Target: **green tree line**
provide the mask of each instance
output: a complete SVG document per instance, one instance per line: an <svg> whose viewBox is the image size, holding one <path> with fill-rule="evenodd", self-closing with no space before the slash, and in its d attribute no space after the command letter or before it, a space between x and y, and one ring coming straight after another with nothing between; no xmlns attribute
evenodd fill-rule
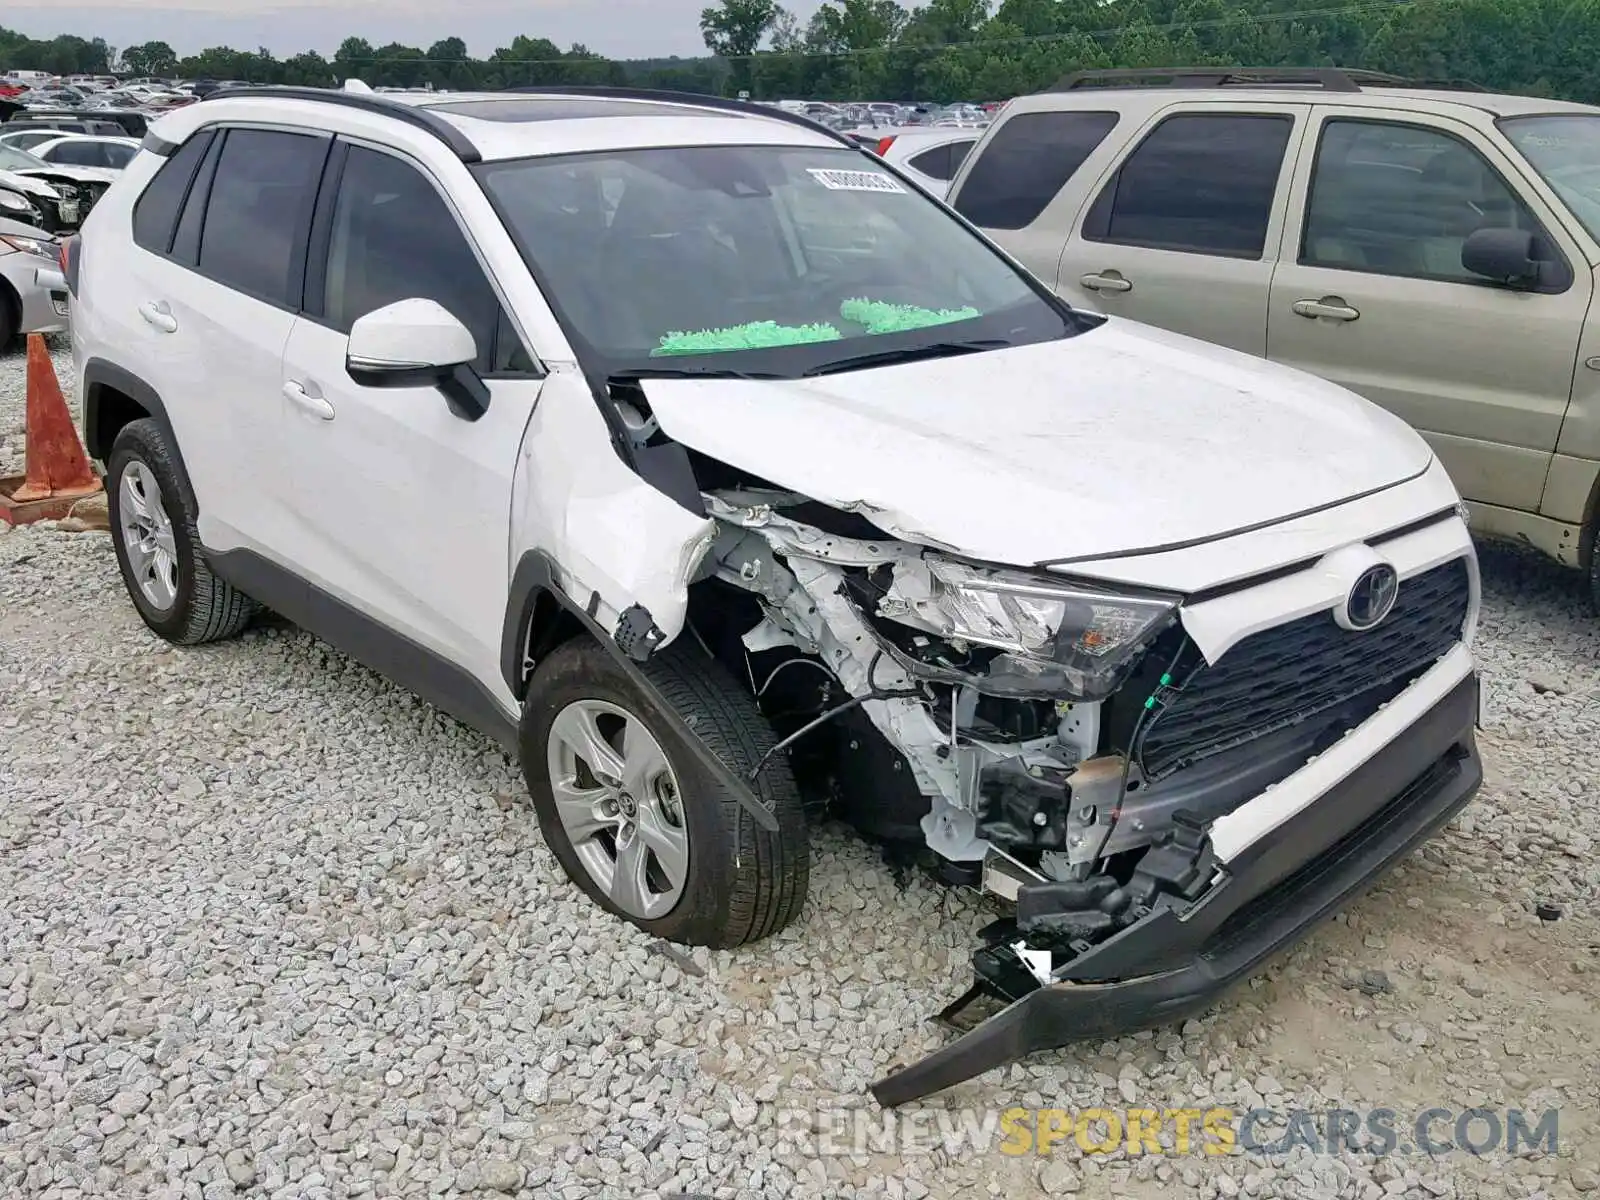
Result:
<svg viewBox="0 0 1600 1200"><path fill-rule="evenodd" d="M1600 0L997 0L931 0L912 6L889 0L829 0L804 24L777 0L721 0L701 13L700 30L710 57L612 61L578 44L564 50L547 39L520 35L485 58L473 58L459 37L424 47L347 38L330 58L311 50L281 60L268 51L216 47L183 58L162 40L117 50L102 40L69 36L37 41L0 27L0 68L240 80L326 86L357 77L371 85L471 89L537 85L629 85L726 94L747 90L758 98L839 98L947 101L997 99L1038 89L1079 68L1189 65L1350 66L1431 79L1467 80L1492 89L1600 103Z"/></svg>

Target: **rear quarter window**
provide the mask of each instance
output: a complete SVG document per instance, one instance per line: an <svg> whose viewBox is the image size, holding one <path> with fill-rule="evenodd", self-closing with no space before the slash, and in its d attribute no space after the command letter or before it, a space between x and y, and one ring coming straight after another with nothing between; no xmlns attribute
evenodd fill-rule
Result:
<svg viewBox="0 0 1600 1200"><path fill-rule="evenodd" d="M979 228L1015 230L1034 222L1118 122L1118 114L1111 112L1060 111L1018 114L1003 122L978 154L951 205Z"/></svg>
<svg viewBox="0 0 1600 1200"><path fill-rule="evenodd" d="M197 169L204 158L214 136L211 130L204 130L187 140L154 175L135 204L133 216L133 234L136 244L152 253L167 255L171 251L176 224Z"/></svg>

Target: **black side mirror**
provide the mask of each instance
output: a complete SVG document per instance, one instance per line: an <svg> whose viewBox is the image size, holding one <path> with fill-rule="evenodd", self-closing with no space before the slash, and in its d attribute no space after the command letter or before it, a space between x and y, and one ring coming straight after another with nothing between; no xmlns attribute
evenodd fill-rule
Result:
<svg viewBox="0 0 1600 1200"><path fill-rule="evenodd" d="M1478 230L1469 236L1462 245L1461 260L1463 267L1470 272L1509 287L1524 288L1537 286L1542 280L1542 264L1547 258L1537 234L1511 228L1489 228Z"/></svg>

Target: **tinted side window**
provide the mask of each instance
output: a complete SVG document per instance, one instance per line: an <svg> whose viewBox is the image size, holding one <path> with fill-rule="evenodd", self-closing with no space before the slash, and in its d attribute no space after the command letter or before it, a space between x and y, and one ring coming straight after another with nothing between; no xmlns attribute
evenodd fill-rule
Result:
<svg viewBox="0 0 1600 1200"><path fill-rule="evenodd" d="M1096 201L1085 223L1084 238L1091 240L1245 258L1261 258L1293 118L1289 116L1185 114L1164 119L1130 155Z"/></svg>
<svg viewBox="0 0 1600 1200"><path fill-rule="evenodd" d="M396 157L357 147L350 148L333 214L322 313L329 324L346 333L358 318L400 300L419 297L434 300L455 315L473 334L479 351L476 366L481 373L528 368L526 361L515 362L515 336L500 339L502 313L499 300L448 205L422 173ZM497 354L496 344L502 340L506 343Z"/></svg>
<svg viewBox="0 0 1600 1200"><path fill-rule="evenodd" d="M1468 236L1482 228L1515 228L1543 235L1536 219L1476 150L1451 135L1421 127L1372 121L1332 120L1324 126L1313 174L1300 258L1302 264L1445 281L1484 283L1461 265L1462 246Z"/></svg>
<svg viewBox="0 0 1600 1200"><path fill-rule="evenodd" d="M105 165L110 168L120 170L126 168L138 152L138 148L117 143L102 143L102 149Z"/></svg>
<svg viewBox="0 0 1600 1200"><path fill-rule="evenodd" d="M981 228L1020 229L1033 222L1117 123L1118 115L1110 112L1041 112L1015 115L1000 125L974 164L953 202L955 209Z"/></svg>
<svg viewBox="0 0 1600 1200"><path fill-rule="evenodd" d="M133 233L136 244L151 252L164 255L169 252L178 215L197 169L212 141L213 132L206 130L198 133L185 142L156 173L144 190L135 206L133 216Z"/></svg>
<svg viewBox="0 0 1600 1200"><path fill-rule="evenodd" d="M298 308L300 299L292 285L303 268L303 251L329 141L319 136L249 129L228 131L210 191L200 243L199 270L221 283L279 306Z"/></svg>
<svg viewBox="0 0 1600 1200"><path fill-rule="evenodd" d="M74 140L61 143L51 148L49 152L49 160L57 164L78 166L97 167L104 165L104 156L100 142Z"/></svg>
<svg viewBox="0 0 1600 1200"><path fill-rule="evenodd" d="M907 164L912 168L932 178L943 181L951 179L953 172L949 144L932 148L910 158Z"/></svg>

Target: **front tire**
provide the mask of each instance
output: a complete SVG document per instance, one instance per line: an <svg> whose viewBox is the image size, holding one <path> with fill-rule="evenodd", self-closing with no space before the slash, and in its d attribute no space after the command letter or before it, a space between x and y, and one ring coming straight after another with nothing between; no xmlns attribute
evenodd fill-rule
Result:
<svg viewBox="0 0 1600 1200"><path fill-rule="evenodd" d="M243 629L258 609L254 602L212 572L201 551L192 496L182 483L157 422L147 418L131 422L118 432L108 461L106 485L112 538L121 574L133 604L148 627L163 639L178 645L195 645L231 637Z"/></svg>
<svg viewBox="0 0 1600 1200"><path fill-rule="evenodd" d="M560 647L538 664L531 681L519 733L523 769L545 840L570 879L603 908L654 935L679 943L725 949L770 936L791 923L801 911L808 883L809 841L800 795L786 758L772 759L751 788L778 820L778 831L766 832L656 711L655 703L600 644L583 637ZM736 773L747 775L777 739L749 695L716 663L674 645L655 656L644 668L656 690Z"/></svg>

